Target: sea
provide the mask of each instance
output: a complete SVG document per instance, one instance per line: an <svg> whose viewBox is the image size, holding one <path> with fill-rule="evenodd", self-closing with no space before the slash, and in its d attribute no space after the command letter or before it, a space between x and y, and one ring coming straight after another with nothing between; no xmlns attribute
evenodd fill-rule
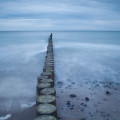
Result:
<svg viewBox="0 0 120 120"><path fill-rule="evenodd" d="M78 86L82 83L83 84L89 81L90 87L94 81L110 81L114 83L120 83L120 31L1 31L0 34L0 120L5 120L11 117L14 112L21 110L27 109L35 104L36 92L37 77L39 76L43 69L45 58L47 48L48 40L50 33L53 33L54 56L55 62L55 74L56 90L59 86L58 82L62 84L63 89L71 83L71 82Z"/></svg>

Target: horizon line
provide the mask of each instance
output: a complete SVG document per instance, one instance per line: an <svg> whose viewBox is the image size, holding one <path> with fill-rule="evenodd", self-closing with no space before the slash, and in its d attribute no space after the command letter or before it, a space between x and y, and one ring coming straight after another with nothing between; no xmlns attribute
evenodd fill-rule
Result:
<svg viewBox="0 0 120 120"><path fill-rule="evenodd" d="M120 30L0 30L0 32L40 32L44 31L42 32L47 31L47 32L54 31L56 32L59 31L57 32L62 31L67 31L65 32L70 31L68 32L72 31L71 32L75 31L82 32L120 32Z"/></svg>

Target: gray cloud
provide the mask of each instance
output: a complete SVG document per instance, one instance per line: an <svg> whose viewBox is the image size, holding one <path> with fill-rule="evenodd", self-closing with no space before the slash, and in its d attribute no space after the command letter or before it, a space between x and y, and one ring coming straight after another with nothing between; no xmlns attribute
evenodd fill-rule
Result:
<svg viewBox="0 0 120 120"><path fill-rule="evenodd" d="M119 24L120 18L120 12L119 8L120 5L118 0L73 0L62 0L58 1L54 0L48 1L50 0L41 1L43 0L34 0L36 1L30 0L10 0L12 1L6 0L1 0L0 3L0 30L7 30L11 28L13 30L26 30L26 27L23 26L27 26L30 29L35 29L36 27L36 30L41 29L39 30L46 29L84 29L88 29L95 30L95 29L99 30L103 29L104 30L120 30L120 22Z"/></svg>

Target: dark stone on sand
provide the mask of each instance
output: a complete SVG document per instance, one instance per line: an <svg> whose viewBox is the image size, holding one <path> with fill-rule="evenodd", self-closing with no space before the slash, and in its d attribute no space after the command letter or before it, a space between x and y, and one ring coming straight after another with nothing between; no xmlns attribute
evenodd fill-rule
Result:
<svg viewBox="0 0 120 120"><path fill-rule="evenodd" d="M84 112L84 108L80 108L80 111L83 112Z"/></svg>
<svg viewBox="0 0 120 120"><path fill-rule="evenodd" d="M62 119L59 117L58 117L57 116L58 120Z"/></svg>
<svg viewBox="0 0 120 120"><path fill-rule="evenodd" d="M70 110L74 109L74 105L71 105L70 108Z"/></svg>
<svg viewBox="0 0 120 120"><path fill-rule="evenodd" d="M75 82L72 82L72 84L75 84Z"/></svg>
<svg viewBox="0 0 120 120"><path fill-rule="evenodd" d="M66 107L70 107L71 104L70 101L67 101L66 105L68 106Z"/></svg>
<svg viewBox="0 0 120 120"><path fill-rule="evenodd" d="M81 105L84 105L84 103L81 103Z"/></svg>
<svg viewBox="0 0 120 120"><path fill-rule="evenodd" d="M76 97L76 95L74 94L70 94L71 99L72 98Z"/></svg>
<svg viewBox="0 0 120 120"><path fill-rule="evenodd" d="M89 101L89 98L87 97L84 98L86 99L84 100Z"/></svg>
<svg viewBox="0 0 120 120"><path fill-rule="evenodd" d="M57 82L58 85L62 85L63 83L64 82L59 82L61 81Z"/></svg>
<svg viewBox="0 0 120 120"><path fill-rule="evenodd" d="M87 120L85 118L81 118L83 119L79 119L82 120Z"/></svg>
<svg viewBox="0 0 120 120"><path fill-rule="evenodd" d="M106 93L106 95L111 95L111 92L107 90Z"/></svg>
<svg viewBox="0 0 120 120"><path fill-rule="evenodd" d="M70 105L70 101L66 101L68 102L66 103Z"/></svg>
<svg viewBox="0 0 120 120"><path fill-rule="evenodd" d="M87 107L87 104L83 103L81 103L82 106Z"/></svg>
<svg viewBox="0 0 120 120"><path fill-rule="evenodd" d="M63 82L59 81L60 82L57 82L58 87L62 87L63 86Z"/></svg>
<svg viewBox="0 0 120 120"><path fill-rule="evenodd" d="M70 110L73 110L75 108L71 107L70 106Z"/></svg>

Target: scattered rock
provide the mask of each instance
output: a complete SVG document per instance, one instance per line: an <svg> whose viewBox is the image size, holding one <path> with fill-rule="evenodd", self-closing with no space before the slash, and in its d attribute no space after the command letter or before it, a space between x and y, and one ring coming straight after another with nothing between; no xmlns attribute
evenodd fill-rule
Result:
<svg viewBox="0 0 120 120"><path fill-rule="evenodd" d="M81 103L81 105L84 105L84 103Z"/></svg>
<svg viewBox="0 0 120 120"><path fill-rule="evenodd" d="M63 86L63 82L59 81L57 83L58 87L62 88L61 87Z"/></svg>
<svg viewBox="0 0 120 120"><path fill-rule="evenodd" d="M82 106L87 107L87 104L83 103L81 103Z"/></svg>
<svg viewBox="0 0 120 120"><path fill-rule="evenodd" d="M85 118L81 118L83 119L79 119L82 120L87 120Z"/></svg>
<svg viewBox="0 0 120 120"><path fill-rule="evenodd" d="M70 109L71 110L75 108L71 106Z"/></svg>
<svg viewBox="0 0 120 120"><path fill-rule="evenodd" d="M111 95L111 92L107 90L106 93L106 95Z"/></svg>
<svg viewBox="0 0 120 120"><path fill-rule="evenodd" d="M70 101L66 101L68 102L66 103L67 107L70 107L70 110L74 109L74 105L71 105Z"/></svg>
<svg viewBox="0 0 120 120"><path fill-rule="evenodd" d="M71 104L70 101L67 101L66 105L68 106L66 107L70 107Z"/></svg>
<svg viewBox="0 0 120 120"><path fill-rule="evenodd" d="M74 94L70 94L71 99L72 98L76 97L76 95Z"/></svg>
<svg viewBox="0 0 120 120"><path fill-rule="evenodd" d="M85 104L82 106L87 107L87 104Z"/></svg>
<svg viewBox="0 0 120 120"><path fill-rule="evenodd" d="M84 100L89 101L89 98L87 97L84 98L86 99Z"/></svg>
<svg viewBox="0 0 120 120"><path fill-rule="evenodd" d="M75 82L72 82L72 84L75 84Z"/></svg>
<svg viewBox="0 0 120 120"><path fill-rule="evenodd" d="M59 81L58 80L57 84L63 84L63 82Z"/></svg>
<svg viewBox="0 0 120 120"><path fill-rule="evenodd" d="M59 117L58 117L58 120L62 119Z"/></svg>

